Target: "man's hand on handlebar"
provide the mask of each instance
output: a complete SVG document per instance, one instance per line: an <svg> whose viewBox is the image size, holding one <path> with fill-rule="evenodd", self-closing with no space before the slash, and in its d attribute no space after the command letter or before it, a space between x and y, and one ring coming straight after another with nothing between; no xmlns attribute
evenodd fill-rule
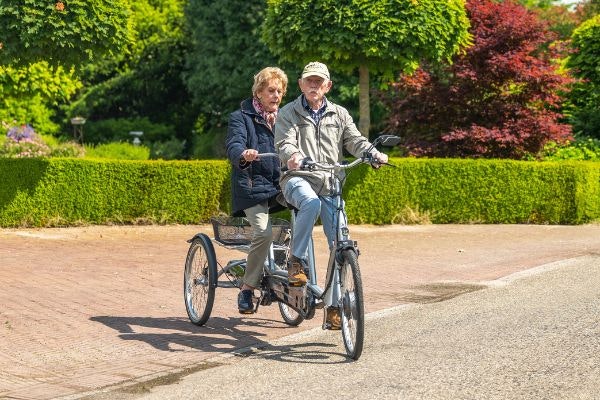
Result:
<svg viewBox="0 0 600 400"><path fill-rule="evenodd" d="M294 153L287 162L287 166L289 170L296 170L300 168L303 163L304 158L303 157L300 153Z"/></svg>
<svg viewBox="0 0 600 400"><path fill-rule="evenodd" d="M389 163L388 162L388 155L380 152L377 152L373 157L373 161L371 164L372 167L377 169L381 167L381 165Z"/></svg>

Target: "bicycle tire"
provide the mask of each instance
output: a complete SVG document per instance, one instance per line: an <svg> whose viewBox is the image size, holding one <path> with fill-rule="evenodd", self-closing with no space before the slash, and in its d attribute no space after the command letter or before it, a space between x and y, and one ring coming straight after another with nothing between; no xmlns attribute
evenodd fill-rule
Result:
<svg viewBox="0 0 600 400"><path fill-rule="evenodd" d="M218 276L215 251L211 241L207 235L203 234L199 234L192 239L186 259L184 275L184 300L188 317L193 324L200 326L205 324L209 318L213 307Z"/></svg>
<svg viewBox="0 0 600 400"><path fill-rule="evenodd" d="M358 360L363 350L364 338L364 309L362 285L362 281L357 256L354 250L348 249L343 252L343 263L340 270L341 308L341 327L344 344L348 357L354 360Z"/></svg>
<svg viewBox="0 0 600 400"><path fill-rule="evenodd" d="M278 302L279 310L282 317L284 321L287 325L293 326L297 326L304 321L304 318L296 311L292 308L286 304L282 302Z"/></svg>

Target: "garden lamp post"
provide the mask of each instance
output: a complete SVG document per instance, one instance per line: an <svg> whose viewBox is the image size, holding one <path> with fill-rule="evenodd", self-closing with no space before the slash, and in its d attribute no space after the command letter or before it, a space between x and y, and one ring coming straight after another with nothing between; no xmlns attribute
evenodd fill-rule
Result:
<svg viewBox="0 0 600 400"><path fill-rule="evenodd" d="M71 118L71 123L73 126L73 132L75 141L79 142L82 146L83 144L83 125L85 124L86 120L85 118L79 116L75 116L77 117Z"/></svg>
<svg viewBox="0 0 600 400"><path fill-rule="evenodd" d="M134 136L133 143L135 146L139 146L141 143L140 137L143 135L143 131L131 131L128 133L132 136Z"/></svg>

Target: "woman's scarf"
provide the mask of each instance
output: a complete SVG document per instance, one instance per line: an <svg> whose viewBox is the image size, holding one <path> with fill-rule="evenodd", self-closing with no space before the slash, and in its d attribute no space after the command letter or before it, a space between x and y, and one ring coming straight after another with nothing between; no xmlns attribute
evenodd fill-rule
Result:
<svg viewBox="0 0 600 400"><path fill-rule="evenodd" d="M259 98L253 97L253 105L255 109L264 119L269 127L273 130L274 125L278 110L271 112L266 111L258 99Z"/></svg>

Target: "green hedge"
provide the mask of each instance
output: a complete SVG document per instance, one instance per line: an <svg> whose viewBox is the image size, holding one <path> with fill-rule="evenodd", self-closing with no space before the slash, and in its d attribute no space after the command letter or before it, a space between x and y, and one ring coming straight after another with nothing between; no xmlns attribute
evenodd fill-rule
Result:
<svg viewBox="0 0 600 400"><path fill-rule="evenodd" d="M134 223L179 223L186 224L203 222L219 211L221 203L227 203L229 196L228 165L223 161L115 161L71 159L0 159L0 226L57 226L81 224Z"/></svg>
<svg viewBox="0 0 600 400"><path fill-rule="evenodd" d="M345 186L348 215L351 223L416 223L428 221L435 223L533 223L576 224L600 220L600 162L535 162L441 159L392 159L397 168L384 167L376 171L364 165L351 172ZM83 224L131 223L173 223L190 224L207 222L210 216L230 209L229 166L225 160L195 161L132 161L69 159L16 159L0 158L0 227L33 226L59 226Z"/></svg>
<svg viewBox="0 0 600 400"><path fill-rule="evenodd" d="M417 220L421 217L435 223L531 223L578 224L600 219L600 163L588 162L533 162L501 160L424 159L403 159L391 161L398 167L374 170L366 166L348 176L346 187L347 211L352 222L383 224L410 221L411 215Z"/></svg>

